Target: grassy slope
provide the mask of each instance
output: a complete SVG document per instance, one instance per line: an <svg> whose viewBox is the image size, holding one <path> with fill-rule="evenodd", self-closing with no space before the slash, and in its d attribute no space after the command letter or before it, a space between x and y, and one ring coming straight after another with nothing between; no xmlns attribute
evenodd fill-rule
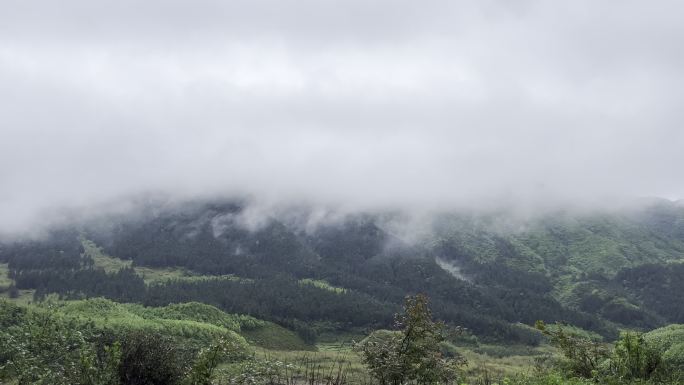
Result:
<svg viewBox="0 0 684 385"><path fill-rule="evenodd" d="M305 343L297 334L274 323L257 319L249 316L228 314L212 306L196 303L172 305L161 308L149 308L134 304L120 304L104 299L91 299L89 300L59 302L59 310L67 315L95 322L98 326L122 329L149 328L180 337L209 339L221 333L223 328L240 334L256 347L282 350L313 351L316 347ZM136 272L142 276L147 284L173 279L184 280L226 279L235 280L243 279L232 275L220 276L209 276L193 275L185 269L175 268L159 268L135 267ZM107 272L114 272L130 266L132 262L105 255L95 243L84 239L82 243L86 254L93 258L96 267L102 268ZM0 297L9 298L4 289L13 283L8 274L7 264L0 264ZM20 290L20 297L11 301L24 305L30 304L33 298L33 290ZM341 290L331 286L331 290Z"/></svg>
<svg viewBox="0 0 684 385"><path fill-rule="evenodd" d="M193 281L197 280L214 279L247 280L242 278L232 275L201 275L183 268L174 267L154 268L142 266L135 266L134 269L144 280L146 284L156 283L171 280ZM93 258L96 267L104 269L108 273L116 272L123 268L131 267L132 261L125 260L105 254L100 247L90 240L82 239L82 243L86 254Z"/></svg>
<svg viewBox="0 0 684 385"><path fill-rule="evenodd" d="M317 347L304 343L297 334L276 324L244 315L228 314L212 306L195 302L169 305L164 307L147 307L136 304L123 304L100 298L82 300L68 301L49 300L49 305L55 307L60 314L85 321L92 322L98 327L122 331L143 329L156 331L168 335L187 339L202 343L210 341L220 335L229 335L242 341L246 341L255 347L282 350L313 351ZM31 305L39 310L43 304Z"/></svg>
<svg viewBox="0 0 684 385"><path fill-rule="evenodd" d="M135 304L122 304L99 298L85 300L65 301L51 301L45 304L34 304L29 307L39 310L47 304L63 316L93 323L99 328L105 328L120 332L143 329L156 331L171 336L185 339L200 346L221 335L225 335L240 343L249 343L258 357L292 363L301 368L314 366L323 373L335 370L341 362L352 382L363 383L367 376L359 355L352 348L352 343L326 343L315 346L307 345L293 332L272 323L245 316L228 314L212 306L196 303L176 304L163 307L146 307ZM455 349L468 359L467 373L475 375L486 369L491 374L510 374L531 370L534 364L534 358L553 351L547 346L533 348L522 346L479 345L475 346L459 346Z"/></svg>
<svg viewBox="0 0 684 385"><path fill-rule="evenodd" d="M274 350L295 351L315 351L316 347L311 345L307 345L297 334L276 324L262 320L263 325L253 328L242 328L241 333L250 343L261 348Z"/></svg>
<svg viewBox="0 0 684 385"><path fill-rule="evenodd" d="M131 266L132 262L107 255L93 242L86 239L82 239L82 244L85 250L85 254L93 258L96 267L100 267L107 272L116 272L123 268ZM156 268L140 267L136 266L135 271L142 276L146 283L151 283L180 278L190 275L190 273L184 269L171 267L163 268Z"/></svg>
<svg viewBox="0 0 684 385"><path fill-rule="evenodd" d="M244 344L244 339L238 336L239 328L239 323L233 316L223 313L223 318L218 318L214 316L212 307L207 306L205 310L201 307L194 307L194 315L188 312L176 311L173 305L162 308L148 308L135 304L122 304L99 298L85 300L71 301L57 303L57 310L66 316L75 318L85 321L92 321L97 327L113 329L117 331L140 330L138 329L152 330L175 337L180 337L203 342L207 342L221 335L226 335L236 340L241 340ZM206 317L207 311L211 313Z"/></svg>
<svg viewBox="0 0 684 385"><path fill-rule="evenodd" d="M252 344L259 347L272 349L310 351L316 347L306 344L296 333L271 322L259 320L252 317L234 315L235 321L241 325L233 329L241 334ZM218 276L196 275L184 269L176 268L161 268L135 267L136 272L142 276L147 284L168 280L184 280L191 281L195 280L218 279L240 280L244 279L231 275ZM97 267L101 267L108 272L115 272L123 268L131 266L131 262L105 255L96 244L88 240L82 241L86 253L93 258ZM219 309L206 305L196 304L191 306L196 308L198 316L205 317L201 319L206 321L206 313L211 312L211 319L220 319L219 313L225 314ZM166 306L161 313L168 313L169 309L175 306L175 308L188 307L188 304ZM149 314L161 312L148 308L144 311ZM140 314L139 307L133 307L134 313ZM342 290L329 286L333 290ZM312 284L320 284L316 282L311 280ZM185 312L186 316L193 312ZM198 308L205 305L204 309Z"/></svg>
<svg viewBox="0 0 684 385"><path fill-rule="evenodd" d="M307 278L308 279L303 279L299 280L299 283L305 285L309 285L336 293L340 294L345 293L347 289L334 286L329 284L328 281L311 279Z"/></svg>

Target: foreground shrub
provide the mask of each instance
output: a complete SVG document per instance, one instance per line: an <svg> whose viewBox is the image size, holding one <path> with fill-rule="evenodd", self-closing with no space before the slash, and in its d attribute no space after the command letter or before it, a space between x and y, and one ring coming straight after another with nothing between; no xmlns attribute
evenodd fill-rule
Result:
<svg viewBox="0 0 684 385"><path fill-rule="evenodd" d="M221 337L209 346L200 351L185 381L185 385L211 385L214 378L217 367L221 363L239 361L247 358L247 351L245 346L232 339L225 337Z"/></svg>
<svg viewBox="0 0 684 385"><path fill-rule="evenodd" d="M639 333L626 332L622 334L619 340L616 344L608 364L609 370L608 375L623 380L634 380L641 379L646 380L667 374L663 362L662 355L657 349L646 342L643 335Z"/></svg>
<svg viewBox="0 0 684 385"><path fill-rule="evenodd" d="M120 351L117 344L98 349L94 342L96 335L91 325L78 325L72 320L66 320L48 311L34 310L21 315L20 321L0 331L0 379L11 379L20 385L29 384L62 385L118 385L117 367L120 355ZM20 316L16 311L13 316Z"/></svg>
<svg viewBox="0 0 684 385"><path fill-rule="evenodd" d="M601 343L565 331L562 325L557 324L555 328L549 328L543 321L537 321L536 328L549 338L550 343L554 346L560 349L565 359L558 364L562 370L576 376L587 378L592 378L597 375L599 367L608 359L610 354L607 348Z"/></svg>
<svg viewBox="0 0 684 385"><path fill-rule="evenodd" d="M647 333L643 336L645 341L659 351L662 355L664 365L672 372L684 373L684 325L675 325L666 326Z"/></svg>
<svg viewBox="0 0 684 385"><path fill-rule="evenodd" d="M673 352L672 345L677 346L670 333L665 333L666 337L661 339L655 338L651 335L631 332L623 332L611 351L602 344L583 337L567 333L561 325L552 329L545 326L543 322L538 321L536 327L549 337L550 343L560 349L564 358L557 366L563 374L585 378L601 384L649 384L653 383L674 384L680 384L684 378L681 368L670 363L670 359L663 352Z"/></svg>
<svg viewBox="0 0 684 385"><path fill-rule="evenodd" d="M171 385L180 384L190 367L191 359L191 352L181 349L173 339L155 332L143 331L133 331L123 336L121 343L121 360L118 367L119 378L121 383L129 385Z"/></svg>
<svg viewBox="0 0 684 385"><path fill-rule="evenodd" d="M432 384L437 383L446 384L455 382L460 375L460 367L465 364L465 360L459 356L448 358L442 354L441 345L445 340L445 324L432 321L431 313L429 309L427 298L424 294L406 298L403 313L396 316L396 326L401 331L393 332L384 331L371 336L358 345L357 349L361 351L363 361L373 378L383 385L397 385L415 382L422 384Z"/></svg>

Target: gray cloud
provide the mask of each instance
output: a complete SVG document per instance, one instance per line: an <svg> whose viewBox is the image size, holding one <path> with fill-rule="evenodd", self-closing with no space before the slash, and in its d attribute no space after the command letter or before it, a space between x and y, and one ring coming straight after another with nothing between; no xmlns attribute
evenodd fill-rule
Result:
<svg viewBox="0 0 684 385"><path fill-rule="evenodd" d="M572 202L604 197L654 195L675 198L683 196L684 132L681 126L684 83L684 27L680 19L684 5L677 1L575 1L564 4L535 1L298 1L276 0L236 1L38 1L8 0L0 4L0 230L7 231L28 226L50 209L65 206L94 206L124 196L155 192L181 197L228 195L252 196L265 202L308 201L354 207L463 207L495 201L511 203Z"/></svg>

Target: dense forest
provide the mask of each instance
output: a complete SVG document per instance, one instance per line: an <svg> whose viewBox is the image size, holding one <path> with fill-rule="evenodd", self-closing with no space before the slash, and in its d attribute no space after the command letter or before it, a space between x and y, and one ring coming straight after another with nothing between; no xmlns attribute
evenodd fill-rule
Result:
<svg viewBox="0 0 684 385"><path fill-rule="evenodd" d="M663 201L631 212L583 215L562 213L526 221L524 230L512 229L504 214L479 215L441 215L432 222L429 237L408 243L388 230L386 215L350 215L336 222L319 224L313 229L304 229L295 222L268 216L254 229L244 224L247 208L231 203L194 204L162 210L150 210L150 214L133 218L117 217L51 232L46 238L3 244L0 249L0 261L8 264L9 274L18 289L35 289L36 299L55 292L66 298L103 296L119 301L155 305L191 301L206 302L230 312L248 314L285 324L333 324L338 329L386 327L406 294L421 292L431 296L438 318L468 328L476 335L500 341L515 341L533 344L539 339L515 324L562 321L613 339L621 326L647 330L670 323L684 322L684 301L677 296L684 281L684 268L678 262L684 254L684 208ZM146 285L136 266L157 268L178 267L199 279L184 277ZM84 239L94 241L106 255L129 261L133 264L115 271L104 271L83 248ZM345 290L338 292L300 282L304 280L316 280Z"/></svg>
<svg viewBox="0 0 684 385"><path fill-rule="evenodd" d="M377 329L392 329L406 296L421 293L430 298L432 313L449 330L460 330L457 340L506 345L540 346L549 339L533 327L534 323L562 324L605 341L615 341L623 330L647 331L684 321L684 263L684 207L666 200L626 211L582 213L562 212L522 219L507 213L458 213L435 215L418 237L401 237L402 215L395 213L355 214L307 226L307 210L265 217L253 222L248 206L234 202L193 203L171 207L148 207L139 214L104 217L53 229L41 236L0 243L0 264L4 264L9 285L0 288L8 298L30 294L35 304L58 299L72 301L102 297L121 303L158 308L175 304L202 303L230 314L243 315L293 332L301 343L310 347L331 335L365 335Z"/></svg>

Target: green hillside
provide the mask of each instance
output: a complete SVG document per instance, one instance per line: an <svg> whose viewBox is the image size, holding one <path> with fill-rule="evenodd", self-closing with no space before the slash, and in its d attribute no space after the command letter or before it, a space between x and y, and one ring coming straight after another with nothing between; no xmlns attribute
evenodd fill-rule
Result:
<svg viewBox="0 0 684 385"><path fill-rule="evenodd" d="M295 221L270 218L257 228L246 228L239 219L245 208L235 203L207 203L156 210L154 216L103 218L73 227L54 229L44 238L0 243L0 295L39 308L51 302L55 314L103 330L116 330L121 334L139 331L164 334L198 349L222 337L293 360L295 354L344 345L377 329L392 329L405 296L422 293L430 297L435 317L445 322L447 329L461 332L450 344L472 360L493 365L498 373L511 373L516 366L530 366L549 349L544 337L533 328L536 321L564 324L566 329L606 345L618 339L622 330L649 331L684 322L684 208L680 204L662 201L618 211L562 211L525 217L506 212L474 213L444 213L434 216L409 243L397 235L405 217L396 213L370 213L349 215L340 220L305 229ZM663 357L678 356L678 344L663 350ZM349 363L358 369L360 361Z"/></svg>

